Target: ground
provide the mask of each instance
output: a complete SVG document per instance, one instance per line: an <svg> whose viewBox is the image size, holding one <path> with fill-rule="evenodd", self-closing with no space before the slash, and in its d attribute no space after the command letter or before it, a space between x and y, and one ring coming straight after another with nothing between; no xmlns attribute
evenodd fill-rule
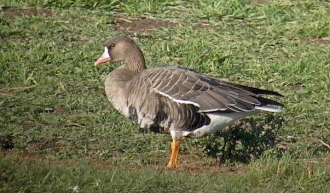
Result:
<svg viewBox="0 0 330 193"><path fill-rule="evenodd" d="M175 191L198 192L327 192L330 182L330 132L328 102L330 54L330 5L323 1L223 1L215 2L206 0L197 2L173 1L158 1L153 3L142 1L106 1L102 2L82 1L30 1L0 1L0 158L0 192L150 192L154 191L163 192ZM134 39L143 50L149 67L167 64L187 67L215 77L250 86L254 86L279 92L286 97L277 99L287 107L283 114L264 114L244 119L216 134L199 140L189 139L183 141L180 151L179 166L176 170L166 170L165 166L169 158L171 136L144 131L118 113L107 100L104 93L103 84L106 74L118 65L105 65L95 68L93 63L101 53L107 40L118 35L126 35Z"/></svg>

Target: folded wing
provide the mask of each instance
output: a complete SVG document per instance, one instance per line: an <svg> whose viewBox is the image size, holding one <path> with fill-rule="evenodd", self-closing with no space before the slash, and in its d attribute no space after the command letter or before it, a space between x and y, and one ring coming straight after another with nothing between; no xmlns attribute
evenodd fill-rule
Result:
<svg viewBox="0 0 330 193"><path fill-rule="evenodd" d="M163 66L165 67L154 68L150 71L146 70L141 78L150 83L152 88L155 92L167 97L172 100L184 104L191 104L199 108L199 112L215 112L219 111L226 112L248 112L257 109L274 112L279 112L283 110L283 105L273 100L262 97L259 95L269 95L282 96L275 92L245 86L222 81L205 76L185 68L169 66Z"/></svg>

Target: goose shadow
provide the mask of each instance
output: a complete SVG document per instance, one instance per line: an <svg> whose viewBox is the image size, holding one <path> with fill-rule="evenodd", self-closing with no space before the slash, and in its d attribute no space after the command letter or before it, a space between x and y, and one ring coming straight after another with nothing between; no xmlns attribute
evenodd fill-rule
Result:
<svg viewBox="0 0 330 193"><path fill-rule="evenodd" d="M207 142L203 150L208 156L219 159L219 164L228 163L234 163L236 162L248 164L252 159L258 159L265 151L270 149L275 146L279 142L275 139L278 133L282 127L284 121L283 117L279 115L268 114L263 117L257 117L245 118L240 120L209 137Z"/></svg>

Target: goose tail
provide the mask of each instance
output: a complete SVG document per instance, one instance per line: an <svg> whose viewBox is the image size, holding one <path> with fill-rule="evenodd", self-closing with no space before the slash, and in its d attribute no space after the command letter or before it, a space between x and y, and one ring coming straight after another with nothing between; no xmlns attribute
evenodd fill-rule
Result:
<svg viewBox="0 0 330 193"><path fill-rule="evenodd" d="M266 98L260 97L259 97L255 97L262 103L259 105L255 106L255 109L261 110L263 111L274 112L278 113L276 112L283 112L285 110L285 106L282 104L276 101Z"/></svg>

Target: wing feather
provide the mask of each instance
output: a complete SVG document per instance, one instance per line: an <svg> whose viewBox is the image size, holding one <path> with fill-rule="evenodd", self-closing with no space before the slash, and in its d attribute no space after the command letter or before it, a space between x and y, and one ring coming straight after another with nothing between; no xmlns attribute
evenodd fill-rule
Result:
<svg viewBox="0 0 330 193"><path fill-rule="evenodd" d="M149 81L151 88L155 92L167 97L176 102L186 104L191 104L199 108L199 112L211 112L220 111L233 112L252 111L256 109L256 106L260 107L267 106L268 109L271 106L283 106L278 102L260 97L259 94L264 94L282 96L278 93L249 87L225 82L217 79L213 79L184 68L171 66L163 66L165 67L152 68L144 71L144 74L140 76L145 82ZM262 110L267 108L258 108Z"/></svg>

